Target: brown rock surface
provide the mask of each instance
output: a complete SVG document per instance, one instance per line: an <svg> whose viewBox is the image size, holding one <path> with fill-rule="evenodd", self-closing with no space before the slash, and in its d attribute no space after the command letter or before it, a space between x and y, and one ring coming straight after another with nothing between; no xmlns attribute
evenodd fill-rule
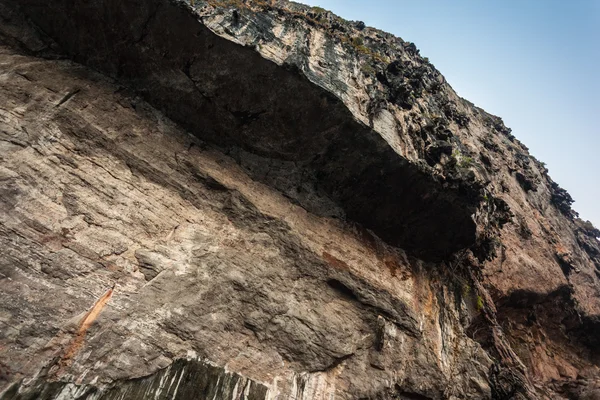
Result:
<svg viewBox="0 0 600 400"><path fill-rule="evenodd" d="M596 229L576 218L567 195L501 122L455 94L435 68L420 57L414 45L377 30L343 20L325 11L287 2L195 1L193 5L169 0L75 2L71 1L1 0L0 5L0 269L0 392L1 399L144 399L148 398L357 399L597 398L599 385L600 251Z"/></svg>

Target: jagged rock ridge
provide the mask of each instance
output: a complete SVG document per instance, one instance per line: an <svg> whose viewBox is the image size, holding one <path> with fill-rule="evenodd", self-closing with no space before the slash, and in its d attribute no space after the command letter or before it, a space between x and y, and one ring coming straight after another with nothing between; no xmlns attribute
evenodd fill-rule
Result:
<svg viewBox="0 0 600 400"><path fill-rule="evenodd" d="M326 11L286 2L196 1L191 4L167 0L74 2L2 1L2 17L2 191L2 325L0 356L5 398L216 398L548 398L593 395L597 383L599 250L596 229L576 219L568 196L498 119L458 97L413 45L358 22L346 22Z"/></svg>

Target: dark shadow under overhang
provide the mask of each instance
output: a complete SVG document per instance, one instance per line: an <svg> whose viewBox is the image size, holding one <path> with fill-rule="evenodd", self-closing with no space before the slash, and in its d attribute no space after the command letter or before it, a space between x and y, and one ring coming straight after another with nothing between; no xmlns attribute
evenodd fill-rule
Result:
<svg viewBox="0 0 600 400"><path fill-rule="evenodd" d="M476 193L459 185L446 185L427 171L398 155L379 134L358 121L338 98L310 81L295 68L282 67L261 57L256 51L219 37L202 24L189 8L173 0L54 0L3 0L15 4L45 33L60 45L61 51L74 60L103 72L135 90L173 120L200 138L227 150L238 148L266 159L287 162L304 170L314 186L342 209L348 218L370 229L390 244L400 247L425 260L438 260L473 244L476 239L476 227L472 217L477 204Z"/></svg>

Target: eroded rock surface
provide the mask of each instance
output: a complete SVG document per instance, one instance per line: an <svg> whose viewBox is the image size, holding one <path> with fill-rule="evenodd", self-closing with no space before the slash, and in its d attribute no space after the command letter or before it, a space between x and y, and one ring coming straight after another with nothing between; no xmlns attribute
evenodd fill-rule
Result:
<svg viewBox="0 0 600 400"><path fill-rule="evenodd" d="M550 179L545 169L498 119L458 97L412 44L357 22L346 22L326 11L289 2L197 1L188 3L166 0L76 2L72 1L6 0L0 1L0 235L0 399L236 398L261 399L431 399L596 398L598 391L598 338L600 311L600 231L576 218L570 196Z"/></svg>

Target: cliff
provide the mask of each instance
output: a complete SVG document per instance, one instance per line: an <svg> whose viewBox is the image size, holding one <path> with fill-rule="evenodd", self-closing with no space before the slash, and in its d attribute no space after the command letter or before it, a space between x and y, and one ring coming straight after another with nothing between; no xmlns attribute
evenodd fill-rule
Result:
<svg viewBox="0 0 600 400"><path fill-rule="evenodd" d="M600 395L600 244L600 231L576 217L569 194L553 182L543 164L532 157L501 120L459 97L413 44L358 22L346 21L325 10L285 1L67 0L0 0L0 355L0 399L593 399Z"/></svg>

